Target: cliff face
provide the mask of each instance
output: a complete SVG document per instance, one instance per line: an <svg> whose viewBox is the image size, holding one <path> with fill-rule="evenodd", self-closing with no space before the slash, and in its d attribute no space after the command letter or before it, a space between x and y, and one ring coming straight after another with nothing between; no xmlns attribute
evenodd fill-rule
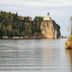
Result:
<svg viewBox="0 0 72 72"><path fill-rule="evenodd" d="M48 18L48 20L46 19L45 18L41 24L41 27L40 27L42 35L44 38L53 39L59 38L60 36L60 29L59 24L58 26L54 20Z"/></svg>

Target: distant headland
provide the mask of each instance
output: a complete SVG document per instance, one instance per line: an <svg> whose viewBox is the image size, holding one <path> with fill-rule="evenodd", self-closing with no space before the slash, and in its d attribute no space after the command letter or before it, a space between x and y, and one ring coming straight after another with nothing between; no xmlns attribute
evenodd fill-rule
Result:
<svg viewBox="0 0 72 72"><path fill-rule="evenodd" d="M61 33L60 32L60 26L57 24L56 23L49 15L49 12L48 15L43 17L39 16L35 16L35 17L32 21L32 17L26 16L28 17L24 16L26 17L20 16L18 16L17 12L15 15L14 13L1 11L0 14L0 39L40 39L44 38L51 39L55 39L60 38Z"/></svg>

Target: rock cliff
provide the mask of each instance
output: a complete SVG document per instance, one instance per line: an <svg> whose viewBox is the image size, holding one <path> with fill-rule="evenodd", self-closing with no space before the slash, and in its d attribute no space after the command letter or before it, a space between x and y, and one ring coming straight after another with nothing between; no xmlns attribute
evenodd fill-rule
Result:
<svg viewBox="0 0 72 72"><path fill-rule="evenodd" d="M50 18L52 17L47 16L43 18L43 22L42 22L40 27L42 35L44 38L53 39L61 38L60 37L60 26L58 24L57 25L55 21Z"/></svg>

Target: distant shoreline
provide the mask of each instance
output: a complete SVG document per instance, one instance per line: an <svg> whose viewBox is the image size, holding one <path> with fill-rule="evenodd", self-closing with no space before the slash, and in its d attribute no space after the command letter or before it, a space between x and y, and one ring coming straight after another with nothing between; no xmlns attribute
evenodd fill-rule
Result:
<svg viewBox="0 0 72 72"><path fill-rule="evenodd" d="M21 36L20 38L19 36L9 37L5 36L5 37L0 38L0 40L23 40L28 39L26 40L31 39L48 39L43 37L42 36L38 37L27 37L29 36L23 37ZM55 38L58 39L65 38L67 37L61 37L59 38ZM55 40L56 39L51 39L51 40Z"/></svg>
<svg viewBox="0 0 72 72"><path fill-rule="evenodd" d="M9 37L5 36L5 37L0 38L0 40L18 40L29 39L47 39L43 37L27 37L29 36L24 37L20 36L22 37L17 36L13 37Z"/></svg>

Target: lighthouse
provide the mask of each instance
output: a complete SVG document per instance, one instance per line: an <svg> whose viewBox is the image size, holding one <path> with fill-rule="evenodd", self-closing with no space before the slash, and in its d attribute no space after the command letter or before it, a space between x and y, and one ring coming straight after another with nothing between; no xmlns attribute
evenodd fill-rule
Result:
<svg viewBox="0 0 72 72"><path fill-rule="evenodd" d="M50 16L48 12L47 16L44 16L43 18L43 22L41 24L41 32L43 36L44 37L49 39L53 39L54 37L54 28L51 17Z"/></svg>
<svg viewBox="0 0 72 72"><path fill-rule="evenodd" d="M56 23L51 17L49 13L47 13L47 15L43 17L43 22L42 22L40 27L41 31L43 37L49 39L54 39L59 38L60 34L57 34L61 32L60 31L59 25L56 24Z"/></svg>

